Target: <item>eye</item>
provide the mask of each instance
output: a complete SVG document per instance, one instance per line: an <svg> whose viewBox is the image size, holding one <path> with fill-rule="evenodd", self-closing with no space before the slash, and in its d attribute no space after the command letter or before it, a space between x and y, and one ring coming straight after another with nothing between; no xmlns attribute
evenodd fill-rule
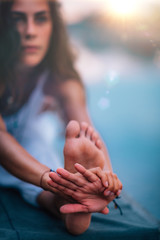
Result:
<svg viewBox="0 0 160 240"><path fill-rule="evenodd" d="M35 20L36 22L42 24L40 23L44 23L48 21L48 17L44 15L40 15L42 16L36 16Z"/></svg>
<svg viewBox="0 0 160 240"><path fill-rule="evenodd" d="M16 23L25 22L26 21L25 16L20 14L12 14L12 17L13 23L18 24Z"/></svg>

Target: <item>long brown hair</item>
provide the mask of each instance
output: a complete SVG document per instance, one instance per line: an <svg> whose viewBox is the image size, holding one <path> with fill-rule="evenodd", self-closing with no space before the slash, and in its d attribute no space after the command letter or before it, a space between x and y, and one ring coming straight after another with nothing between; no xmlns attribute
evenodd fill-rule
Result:
<svg viewBox="0 0 160 240"><path fill-rule="evenodd" d="M40 69L43 69L43 67L47 67L50 71L52 73L57 77L58 81L64 81L68 79L75 79L81 82L80 76L74 67L74 62L75 58L71 50L65 25L61 16L60 9L60 4L55 0L47 0L50 8L53 25L52 34L49 48L47 54L43 60L40 64ZM14 25L13 25L10 12L11 12L11 7L15 0L11 0L3 1L5 0L0 0L0 84L12 86L13 82L14 69L14 65L17 61L19 52L20 44L20 37Z"/></svg>
<svg viewBox="0 0 160 240"><path fill-rule="evenodd" d="M10 14L12 3L11 1L6 1L6 2L2 0L1 2L0 0L0 85L10 85L10 82L12 78L13 74L14 65L17 59L18 55L19 47L20 43L20 39L19 35L13 25L11 21Z"/></svg>

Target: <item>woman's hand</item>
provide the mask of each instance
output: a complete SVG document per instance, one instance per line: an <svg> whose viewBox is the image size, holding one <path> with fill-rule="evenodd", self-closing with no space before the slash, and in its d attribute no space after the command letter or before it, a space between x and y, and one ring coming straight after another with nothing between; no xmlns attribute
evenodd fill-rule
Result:
<svg viewBox="0 0 160 240"><path fill-rule="evenodd" d="M59 209L62 213L85 212L100 212L106 215L109 211L107 207L106 207L115 197L119 195L122 188L122 184L115 174L108 172L103 171L99 168L95 168L87 170L83 166L79 164L75 164L75 167L78 172L74 174L71 173L66 170L61 168L57 169L57 173L50 173L49 175L52 180L49 180L48 183L53 189L55 189L63 194L65 194L69 197L71 197L70 203L63 206ZM73 204L73 199L76 201Z"/></svg>

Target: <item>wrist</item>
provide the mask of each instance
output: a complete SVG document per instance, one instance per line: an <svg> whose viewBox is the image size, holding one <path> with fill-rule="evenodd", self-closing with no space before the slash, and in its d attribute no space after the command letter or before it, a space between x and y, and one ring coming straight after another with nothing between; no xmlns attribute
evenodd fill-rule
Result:
<svg viewBox="0 0 160 240"><path fill-rule="evenodd" d="M40 184L39 184L41 188L43 188L45 190L49 190L49 186L47 182L50 178L49 175L50 172L54 172L54 170L50 169L46 169L48 170L45 170L42 174L40 178Z"/></svg>

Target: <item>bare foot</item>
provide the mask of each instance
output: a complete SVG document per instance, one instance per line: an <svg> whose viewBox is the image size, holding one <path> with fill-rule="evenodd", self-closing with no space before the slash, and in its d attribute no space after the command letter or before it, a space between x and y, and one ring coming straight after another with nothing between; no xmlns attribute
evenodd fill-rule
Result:
<svg viewBox="0 0 160 240"><path fill-rule="evenodd" d="M68 231L75 235L80 234L87 230L90 224L91 218L91 212L99 211L107 215L108 211L106 205L116 196L108 196L107 199L101 194L105 189L101 181L98 177L97 171L91 178L91 173L85 170L98 167L101 169L104 167L105 157L102 150L102 146L98 136L94 130L88 124L84 122L80 124L75 121L71 121L68 125L66 129L66 142L64 148L64 154L65 168L68 172L72 173L76 172L75 167L75 163L79 163L87 169L80 169L77 167L78 174L83 176L80 182L80 184L84 176L87 180L86 189L82 185L82 191L80 188L73 186L70 182L68 186L73 187L74 194L69 192L68 193L69 189L67 190L68 185L65 186L65 184L60 177L60 176L55 173L50 173L50 176L55 182L49 184L57 190L64 192L69 196L73 196L73 199L78 200L72 203L72 201L67 205L69 206L63 204L67 203L62 201L60 204L58 196L54 199L55 203L57 200L58 204L57 207L60 208L61 213L65 214L64 220ZM73 177L73 183L76 183L75 178L74 174L73 175L69 175L69 179ZM67 178L64 171L64 176L61 171L62 170L56 172L60 174ZM113 179L107 179L111 181L112 185L117 186L113 183ZM59 183L63 185L56 184L54 183ZM88 189L92 191L89 193ZM85 175L88 173L90 175ZM64 190L66 188L66 192Z"/></svg>
<svg viewBox="0 0 160 240"><path fill-rule="evenodd" d="M75 163L79 163L85 167L87 169L95 167L99 167L103 169L105 161L105 157L101 149L101 142L97 134L92 127L87 124L88 123L83 122L80 124L76 121L70 121L66 128L66 140L64 148L64 168L69 171L69 172L74 173L76 172L74 167ZM85 231L89 227L91 219L91 214L89 213L74 213L72 214L67 214L65 220L66 226L68 230L69 231L73 233L73 229L75 229L74 235L75 234L79 234Z"/></svg>
<svg viewBox="0 0 160 240"><path fill-rule="evenodd" d="M74 164L76 163L80 163L82 165L87 169L89 169L95 167L99 167L103 169L105 161L105 157L103 152L101 148L102 144L98 136L98 135L92 127L87 124L87 123L83 122L80 124L76 121L70 121L66 128L66 140L64 148L64 162L65 160L64 167L65 169L73 173L75 172Z"/></svg>

